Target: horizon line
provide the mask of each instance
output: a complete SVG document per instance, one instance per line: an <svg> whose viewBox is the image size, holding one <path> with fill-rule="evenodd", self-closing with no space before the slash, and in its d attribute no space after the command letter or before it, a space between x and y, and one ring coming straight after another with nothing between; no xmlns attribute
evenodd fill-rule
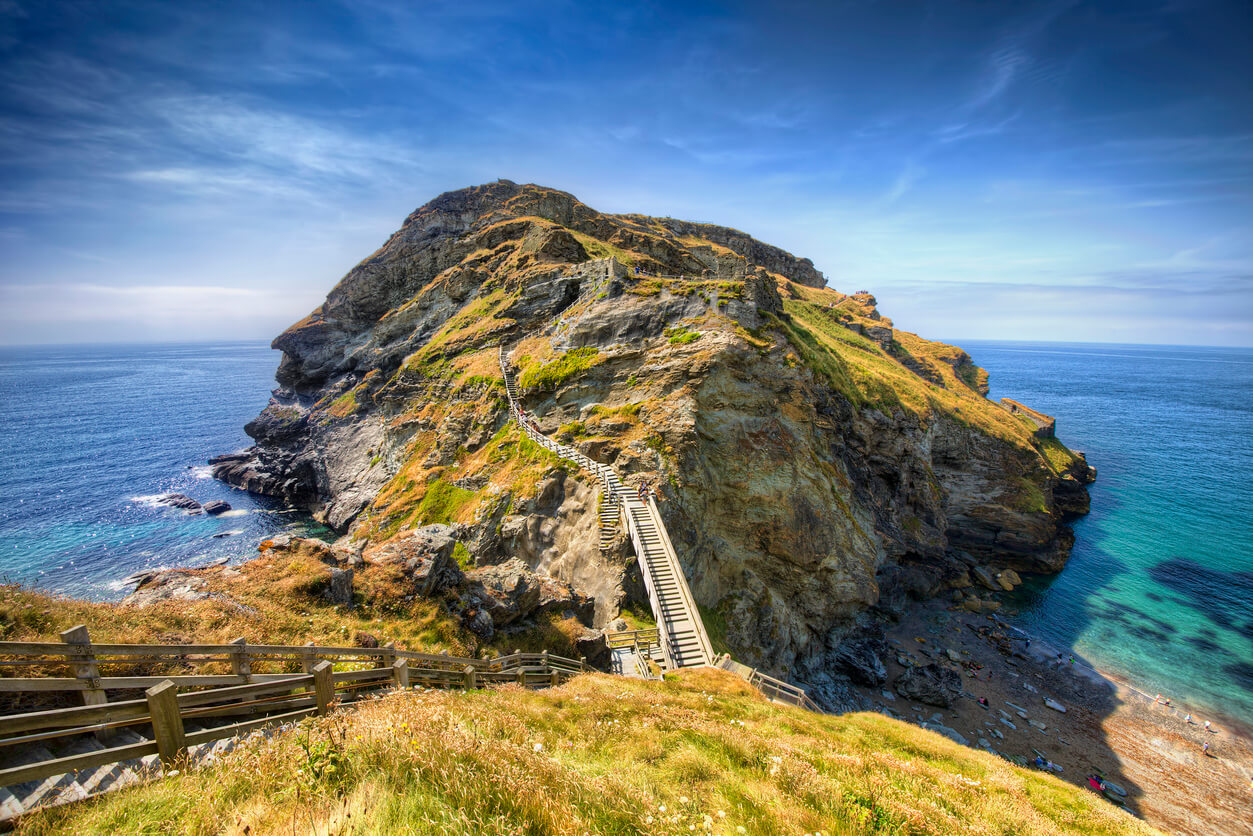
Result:
<svg viewBox="0 0 1253 836"><path fill-rule="evenodd" d="M1115 346L1130 347L1159 348L1234 349L1253 350L1253 344L1228 345L1167 343L1141 343L1135 342L1018 339L1009 339L989 337L941 338L932 339L920 336L927 341L949 345L961 348L963 343L1009 343L1025 345ZM44 343L16 343L0 342L0 349L35 348L139 347L234 345L254 345L273 342L274 338L177 340L99 341ZM270 350L277 351L281 350L270 346Z"/></svg>

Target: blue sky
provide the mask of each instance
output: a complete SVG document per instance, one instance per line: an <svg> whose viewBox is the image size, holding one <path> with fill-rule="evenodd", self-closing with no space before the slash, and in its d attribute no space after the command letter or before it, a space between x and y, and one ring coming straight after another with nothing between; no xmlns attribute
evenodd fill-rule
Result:
<svg viewBox="0 0 1253 836"><path fill-rule="evenodd" d="M1253 2L827 2L821 3L485 2L75 2L0 0L0 341L12 343L270 338L311 309L352 265L378 247L411 210L443 191L504 177L562 188L599 210L666 215L735 226L814 261L838 290L870 289L898 326L931 337L1253 345Z"/></svg>

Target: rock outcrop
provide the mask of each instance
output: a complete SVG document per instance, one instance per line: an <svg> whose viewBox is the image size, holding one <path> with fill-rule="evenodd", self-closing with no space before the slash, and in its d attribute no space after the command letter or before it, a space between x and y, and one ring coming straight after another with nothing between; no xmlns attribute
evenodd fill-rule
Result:
<svg viewBox="0 0 1253 836"><path fill-rule="evenodd" d="M1004 576L1004 570L1051 573L1065 562L1073 537L1063 519L1085 508L1089 466L1029 420L987 400L987 376L964 351L907 333L879 313L873 295L832 290L811 263L731 229L662 218L601 214L563 192L504 181L441 195L413 213L382 248L351 270L316 310L274 340L283 355L271 404L245 428L257 445L213 460L216 477L304 508L347 535L342 543L358 561L403 564L409 594L440 595L457 589L465 623L478 632L507 629L544 600L544 577L564 586L556 604L604 626L642 589L622 535L601 549L596 487L523 437L508 423L496 347L507 345L527 410L543 430L614 466L631 485L643 479L659 487L662 511L697 600L722 630L738 659L772 673L822 684L832 703L842 700L841 675L876 682L881 666L848 642L874 617L893 618L912 600ZM413 533L435 524L448 527L438 543L416 544Z"/></svg>

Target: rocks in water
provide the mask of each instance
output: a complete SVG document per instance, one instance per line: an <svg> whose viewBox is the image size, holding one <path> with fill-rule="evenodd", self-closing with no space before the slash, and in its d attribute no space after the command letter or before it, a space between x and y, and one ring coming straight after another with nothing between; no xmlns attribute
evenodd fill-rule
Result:
<svg viewBox="0 0 1253 836"><path fill-rule="evenodd" d="M896 692L906 698L934 706L947 708L952 706L961 695L963 689L960 676L955 672L934 663L908 668L899 676L894 684Z"/></svg>
<svg viewBox="0 0 1253 836"><path fill-rule="evenodd" d="M344 569L332 568L330 572L330 581L329 592L331 600L334 604L347 607L351 609L353 605L353 572L351 568Z"/></svg>
<svg viewBox="0 0 1253 836"><path fill-rule="evenodd" d="M157 504L163 505L184 510L191 514L197 514L203 512L203 506L197 501L185 495L177 493L162 495L156 500Z"/></svg>
<svg viewBox="0 0 1253 836"><path fill-rule="evenodd" d="M985 566L978 565L971 568L970 573L974 579L990 590L999 591L1003 590L1001 586L992 570Z"/></svg>
<svg viewBox="0 0 1253 836"><path fill-rule="evenodd" d="M887 672L880 655L886 651L886 647L882 641L871 639L859 639L842 643L832 656L832 663L836 671L848 675L851 680L861 685L872 687L880 687L886 681Z"/></svg>
<svg viewBox="0 0 1253 836"><path fill-rule="evenodd" d="M213 515L217 515L225 512L231 510L231 505L225 501L217 500L213 500L203 504L201 507L206 514Z"/></svg>
<svg viewBox="0 0 1253 836"><path fill-rule="evenodd" d="M212 539L220 539L245 533L240 529L235 529L216 533L212 535Z"/></svg>

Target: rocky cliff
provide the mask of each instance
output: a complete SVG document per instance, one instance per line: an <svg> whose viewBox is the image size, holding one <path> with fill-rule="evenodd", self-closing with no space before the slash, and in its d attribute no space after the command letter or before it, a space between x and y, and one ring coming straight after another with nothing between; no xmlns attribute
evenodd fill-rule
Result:
<svg viewBox="0 0 1253 836"><path fill-rule="evenodd" d="M442 195L413 213L383 247L352 269L318 308L273 341L283 354L272 401L246 428L256 447L214 460L219 479L307 508L346 535L341 544L368 563L425 525L449 524L474 565L494 565L514 558L595 598L597 623L610 621L633 592L632 561L625 544L607 555L597 548L596 489L509 426L496 348L504 344L519 372L526 407L544 429L618 469L629 484L644 479L659 487L665 519L711 633L745 662L821 686L840 665L842 646L870 616L891 617L908 599L979 584L994 586L999 571L1053 572L1063 566L1073 538L1063 518L1085 510L1090 467L1055 438L1038 438L1037 423L986 399L987 377L964 351L899 330L878 312L873 295L832 290L811 262L722 227L634 215L602 215L562 191L502 181Z"/></svg>

